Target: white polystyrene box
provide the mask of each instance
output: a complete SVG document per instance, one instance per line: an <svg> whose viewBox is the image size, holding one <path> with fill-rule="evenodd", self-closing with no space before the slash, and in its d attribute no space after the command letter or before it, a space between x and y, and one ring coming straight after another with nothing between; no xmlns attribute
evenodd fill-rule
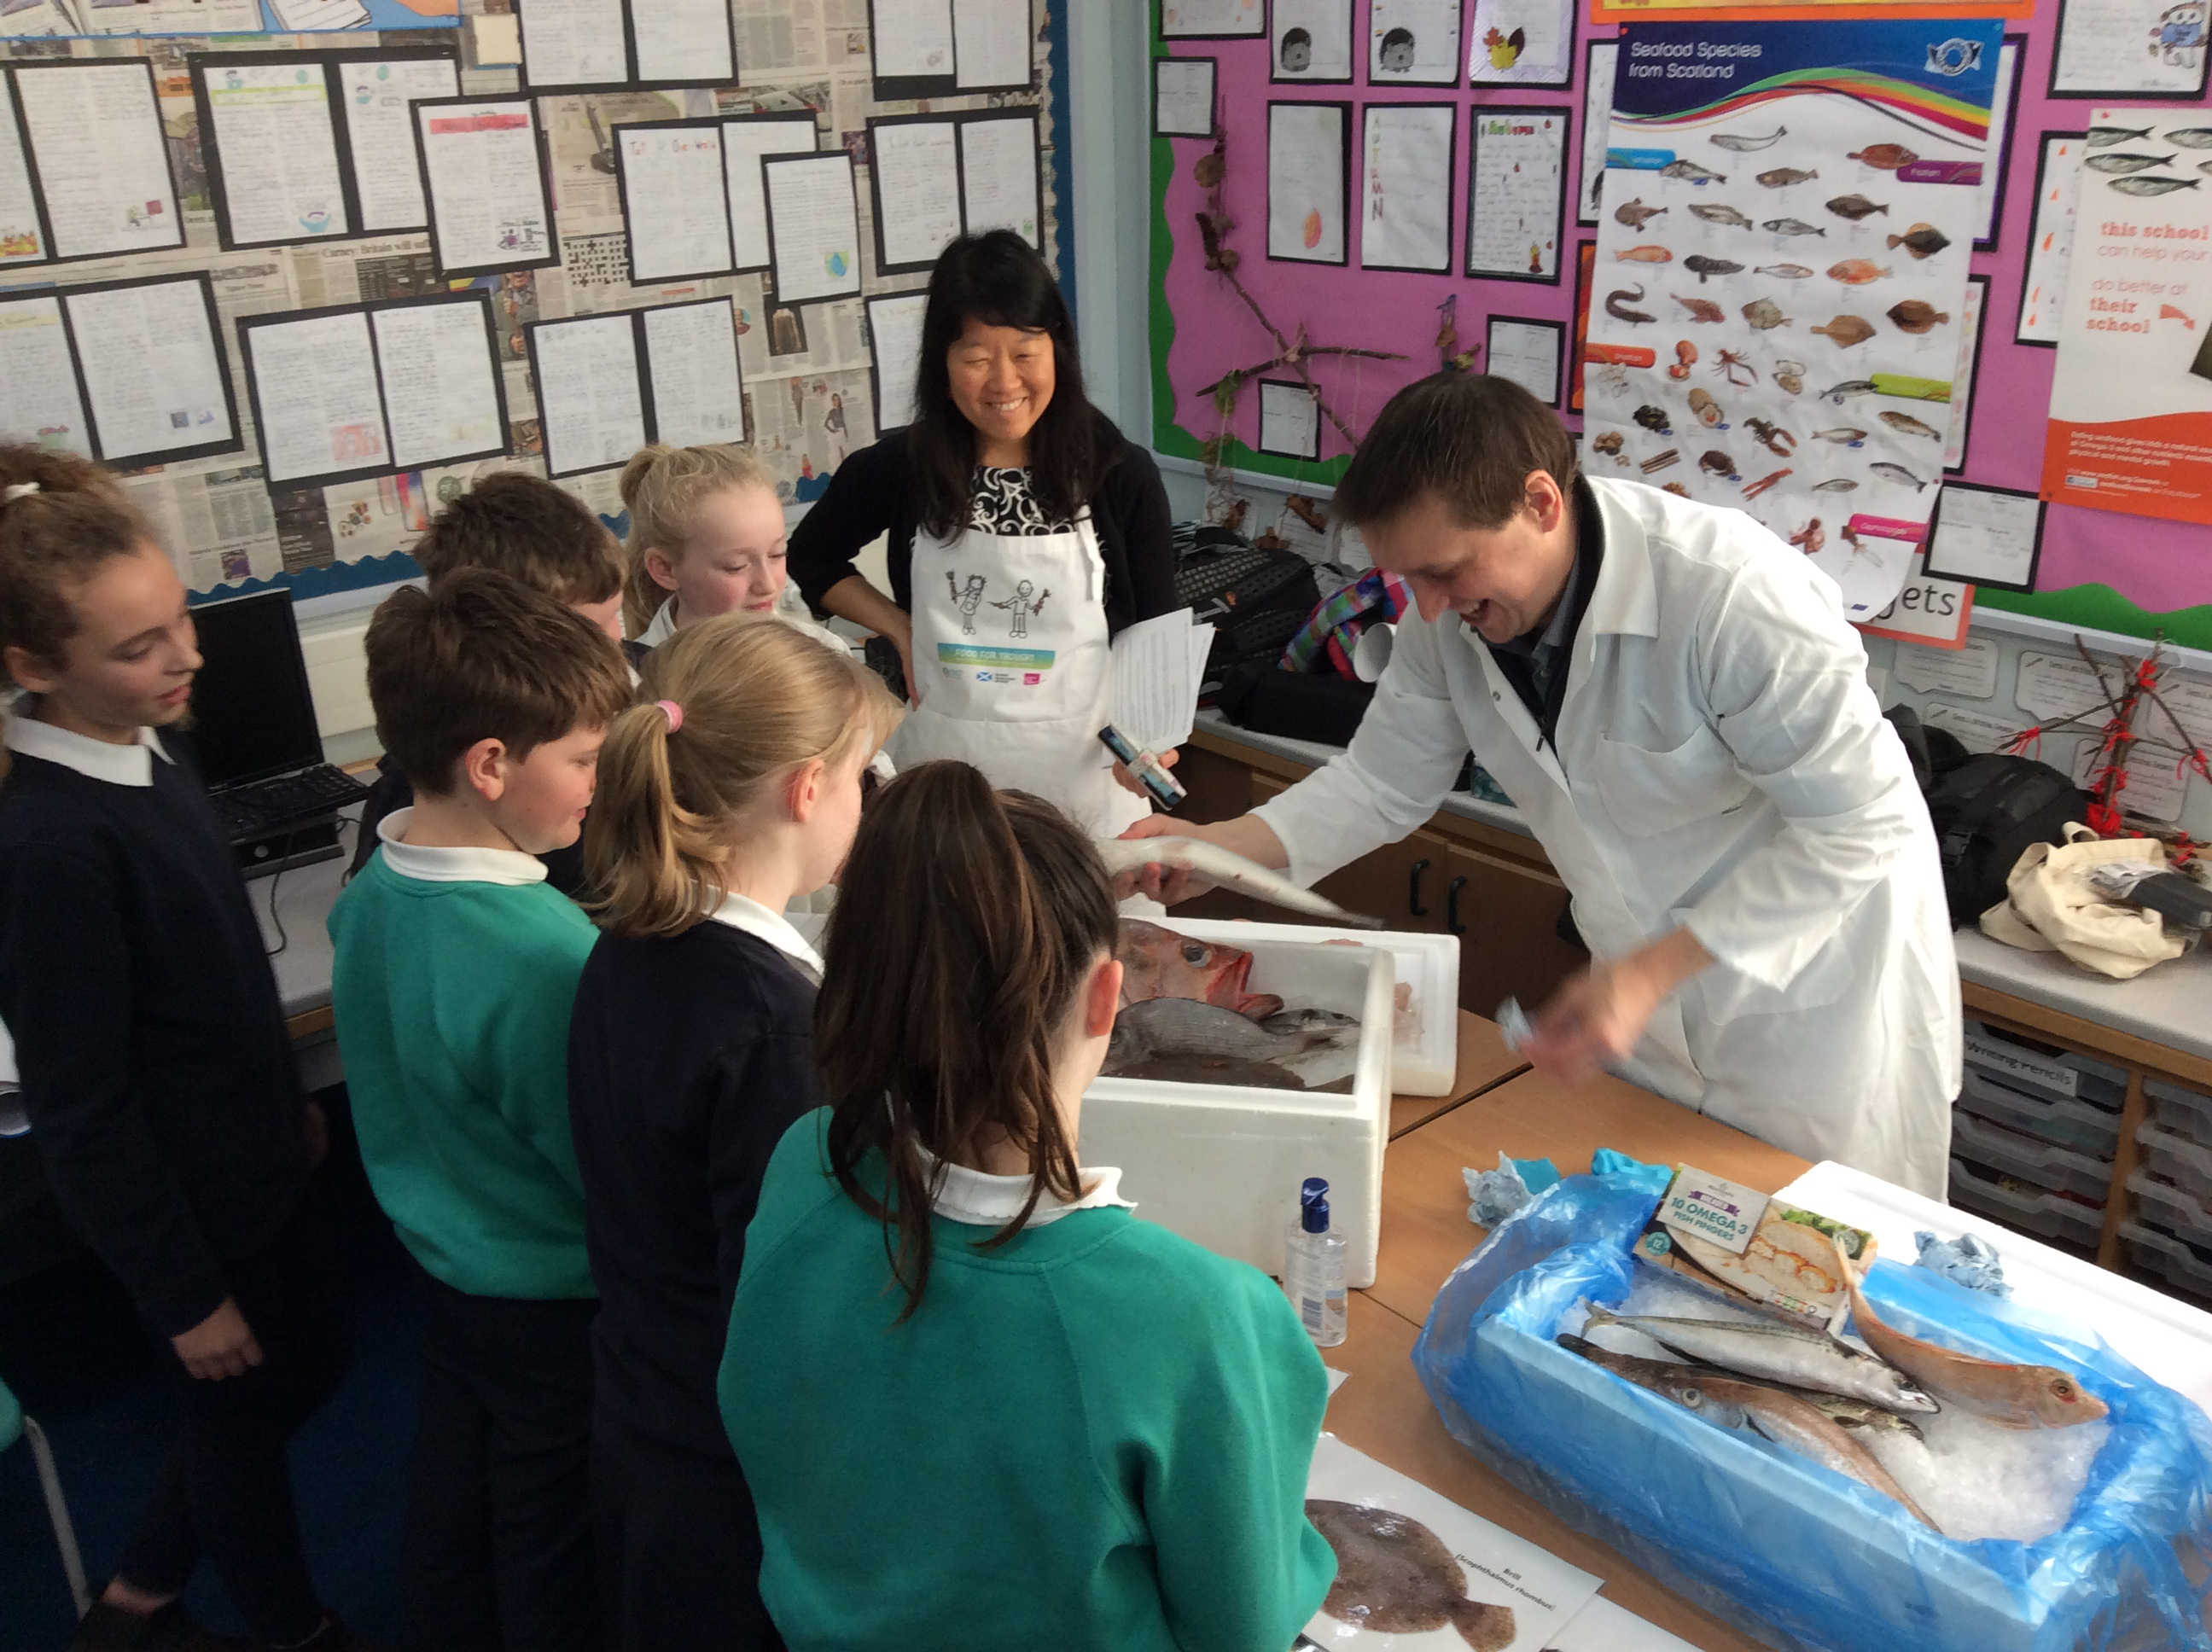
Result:
<svg viewBox="0 0 2212 1652"><path fill-rule="evenodd" d="M1323 945L1304 926L1170 920L1167 926L1205 941L1230 943L1254 953L1248 990L1279 994L1291 1005L1319 1007L1356 1016L1362 1021L1350 1094L1099 1078L1085 1093L1079 1132L1084 1163L1121 1169L1122 1195L1135 1203L1138 1218L1152 1220L1215 1252L1280 1275L1286 1229L1296 1216L1300 1183L1316 1175L1329 1181L1333 1227L1346 1236L1348 1285L1358 1289L1374 1283L1383 1157L1388 1136L1395 975L1391 951L1374 945Z"/></svg>

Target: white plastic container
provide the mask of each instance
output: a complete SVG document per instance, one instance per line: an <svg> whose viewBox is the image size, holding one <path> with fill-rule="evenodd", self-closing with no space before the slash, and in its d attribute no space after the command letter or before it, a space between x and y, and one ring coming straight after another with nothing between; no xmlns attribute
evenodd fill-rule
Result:
<svg viewBox="0 0 2212 1652"><path fill-rule="evenodd" d="M2208 1147L2212 1147L2212 1096L2172 1080L2147 1075L2143 1085L2153 1122L2160 1128Z"/></svg>
<svg viewBox="0 0 2212 1652"><path fill-rule="evenodd" d="M1395 981L1411 994L1408 1032L1392 1042L1390 1088L1395 1094L1428 1096L1449 1095L1455 1083L1458 1036L1460 941L1455 935L1301 926L1261 926L1270 929L1292 928L1306 938L1380 948L1392 954ZM1242 945L1239 934L1255 926L1244 921L1212 922L1203 939L1223 939ZM1199 925L1172 924L1197 934Z"/></svg>
<svg viewBox="0 0 2212 1652"><path fill-rule="evenodd" d="M2212 1260L2178 1238L2132 1222L2122 1224L2118 1235L2131 1263L2165 1281L2174 1291L2212 1306Z"/></svg>
<svg viewBox="0 0 2212 1652"><path fill-rule="evenodd" d="M2124 1100L2128 1073L2113 1065L2075 1052L2033 1048L2014 1036L1995 1030L1971 1017L1963 1023L1966 1063L2015 1087L2063 1099L2075 1098L2111 1109L2119 1109Z"/></svg>
<svg viewBox="0 0 2212 1652"><path fill-rule="evenodd" d="M2102 1206L2109 1195L2112 1170L2111 1166L1969 1116L1954 1116L1952 1150L1954 1156L2047 1191L2072 1194Z"/></svg>
<svg viewBox="0 0 2212 1652"><path fill-rule="evenodd" d="M2137 1134L2143 1166L2155 1175L2171 1181L2203 1204L2212 1205L2212 1147L2205 1147L2152 1125L2145 1125Z"/></svg>
<svg viewBox="0 0 2212 1652"><path fill-rule="evenodd" d="M2048 1098L2001 1084L1971 1067L1964 1073L1964 1087L1955 1107L1958 1111L2109 1164L2116 1151L2119 1132L2118 1115L2081 1102Z"/></svg>
<svg viewBox="0 0 2212 1652"><path fill-rule="evenodd" d="M2212 1248L2212 1208L2174 1186L2140 1170L2131 1175L2127 1185L2136 1200L2136 1213L2142 1219L2197 1246Z"/></svg>
<svg viewBox="0 0 2212 1652"><path fill-rule="evenodd" d="M2102 1212L2056 1193L2026 1193L2007 1188L1993 1177L1954 1156L1950 1163L1949 1192L1952 1201L1966 1210L1984 1216L2031 1236L2094 1250L2101 1237Z"/></svg>
<svg viewBox="0 0 2212 1652"><path fill-rule="evenodd" d="M1208 1248L1279 1277L1284 1265L1284 1234L1297 1215L1298 1189L1307 1176L1323 1176L1330 1185L1332 1225L1346 1237L1347 1284L1356 1290L1374 1283L1384 1149L1388 1139L1395 975L1392 953L1378 946L1319 944L1307 926L1169 919L1166 926L1203 940L1231 944L1255 954L1248 990L1279 994L1290 1005L1318 1007L1358 1016L1362 1023L1349 1094L1101 1078L1085 1092L1079 1134L1085 1164L1118 1167L1138 1218L1155 1221Z"/></svg>

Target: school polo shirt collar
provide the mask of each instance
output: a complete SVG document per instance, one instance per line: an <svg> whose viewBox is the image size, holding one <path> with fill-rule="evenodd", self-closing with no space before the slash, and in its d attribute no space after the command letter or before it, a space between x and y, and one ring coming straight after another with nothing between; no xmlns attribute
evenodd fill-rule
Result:
<svg viewBox="0 0 2212 1652"><path fill-rule="evenodd" d="M995 1175L956 1163L939 1161L917 1145L925 1175L936 1187L932 1204L935 1214L963 1224L1000 1229L1018 1218L1030 1196L1031 1180L1028 1175ZM1079 1180L1086 1190L1079 1200L1065 1202L1048 1191L1042 1193L1024 1226L1042 1226L1079 1210L1110 1207L1135 1209L1134 1204L1119 1196L1119 1168L1081 1169Z"/></svg>
<svg viewBox="0 0 2212 1652"><path fill-rule="evenodd" d="M379 822L378 833L386 865L395 874L421 881L436 883L469 882L516 886L543 883L548 874L545 865L537 857L515 850L468 847L437 847L414 845L401 841L414 811L411 807L395 811Z"/></svg>
<svg viewBox="0 0 2212 1652"><path fill-rule="evenodd" d="M173 763L154 728L140 727L133 744L118 744L94 738L27 716L19 710L6 716L4 738L9 750L64 767L88 778L113 784L144 788L152 786L152 755Z"/></svg>
<svg viewBox="0 0 2212 1652"><path fill-rule="evenodd" d="M726 893L719 908L707 915L712 920L764 940L793 962L818 984L823 974L823 962L817 951L782 914L772 911L763 904L737 893Z"/></svg>

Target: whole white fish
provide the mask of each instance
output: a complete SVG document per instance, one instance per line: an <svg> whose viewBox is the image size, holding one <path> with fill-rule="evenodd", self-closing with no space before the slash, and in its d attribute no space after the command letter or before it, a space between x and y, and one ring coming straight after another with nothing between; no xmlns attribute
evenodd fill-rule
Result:
<svg viewBox="0 0 2212 1652"><path fill-rule="evenodd" d="M1188 871L1217 886L1227 888L1266 903L1359 927L1382 928L1382 920L1347 911L1331 901L1248 859L1201 840L1175 835L1134 839L1097 839L1094 845L1110 877L1155 864Z"/></svg>
<svg viewBox="0 0 2212 1652"><path fill-rule="evenodd" d="M1592 1325L1618 1324L1633 1329L1681 1356L1702 1361L1735 1373L1826 1394L1854 1397L1896 1412L1933 1413L1939 1404L1894 1368L1820 1331L1785 1324L1620 1315L1593 1304L1589 1312Z"/></svg>

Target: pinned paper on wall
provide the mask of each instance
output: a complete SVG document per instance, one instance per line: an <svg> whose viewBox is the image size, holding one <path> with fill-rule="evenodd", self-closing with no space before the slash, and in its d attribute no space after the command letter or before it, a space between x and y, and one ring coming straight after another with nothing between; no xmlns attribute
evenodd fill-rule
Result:
<svg viewBox="0 0 2212 1652"><path fill-rule="evenodd" d="M723 120L723 138L726 191L735 269L742 272L769 269L770 261L766 198L760 162L770 155L814 155L817 147L817 124L811 112L741 116Z"/></svg>
<svg viewBox="0 0 2212 1652"><path fill-rule="evenodd" d="M2002 42L1993 104L1990 118L1988 154L1977 193L1978 212L1975 246L1978 251L1991 250L1996 245L2011 152L2013 115L2018 106L2027 37L2008 35Z"/></svg>
<svg viewBox="0 0 2212 1652"><path fill-rule="evenodd" d="M875 362L875 392L879 423L887 429L910 424L915 415L915 384L919 368L927 294L916 293L868 299L866 312Z"/></svg>
<svg viewBox="0 0 2212 1652"><path fill-rule="evenodd" d="M1474 85L1499 84L1565 89L1571 82L1576 8L1572 0L1474 0L1472 21L1469 25L1468 79Z"/></svg>
<svg viewBox="0 0 2212 1652"><path fill-rule="evenodd" d="M1259 451L1304 460L1319 459L1320 415L1316 397L1308 386L1295 380L1262 380L1259 381L1259 426L1256 446Z"/></svg>
<svg viewBox="0 0 2212 1652"><path fill-rule="evenodd" d="M28 137L33 170L49 219L55 258L73 259L178 247L186 240L150 64L147 62L64 62L14 64L15 97Z"/></svg>
<svg viewBox="0 0 2212 1652"><path fill-rule="evenodd" d="M1266 31L1266 11L1262 0L1158 0L1161 33L1164 39L1221 39L1260 36Z"/></svg>
<svg viewBox="0 0 2212 1652"><path fill-rule="evenodd" d="M733 268L720 121L709 118L688 121L618 125L614 129L618 185L626 225L630 281L640 285L726 274Z"/></svg>
<svg viewBox="0 0 2212 1652"><path fill-rule="evenodd" d="M112 467L170 462L237 451L240 444L231 381L225 368L211 285L204 274L106 282L63 290L62 300L76 352L98 457Z"/></svg>
<svg viewBox="0 0 2212 1652"><path fill-rule="evenodd" d="M1996 588L2019 591L2033 590L2045 506L2033 494L1949 481L1942 485L1927 544L1925 565L1928 574Z"/></svg>
<svg viewBox="0 0 2212 1652"><path fill-rule="evenodd" d="M1516 382L1545 404L1556 407L1559 400L1565 329L1561 322L1494 316L1489 318L1486 358L1487 373Z"/></svg>
<svg viewBox="0 0 2212 1652"><path fill-rule="evenodd" d="M1346 263L1346 191L1350 105L1342 103L1272 102L1268 106L1267 256L1273 259L1341 264Z"/></svg>
<svg viewBox="0 0 2212 1652"><path fill-rule="evenodd" d="M1942 465L1946 473L1953 476L1963 468L1968 445L1975 382L1978 374L1990 282L1988 276L1974 275L1968 277L1966 300L1960 319L1960 337L1950 381L1950 412L1946 422Z"/></svg>
<svg viewBox="0 0 2212 1652"><path fill-rule="evenodd" d="M1279 82L1348 82L1354 77L1353 22L1351 0L1273 0L1270 26L1270 79Z"/></svg>
<svg viewBox="0 0 2212 1652"><path fill-rule="evenodd" d="M857 206L854 164L848 152L804 156L770 156L762 161L774 280L777 296L788 303L857 294L860 288Z"/></svg>
<svg viewBox="0 0 2212 1652"><path fill-rule="evenodd" d="M1037 118L1033 110L975 112L963 116L958 129L962 208L966 234L981 234L998 228L1010 228L1035 247L1042 249L1041 155Z"/></svg>
<svg viewBox="0 0 2212 1652"><path fill-rule="evenodd" d="M1989 714L1949 704L1932 703L1922 709L1923 721L1930 728L1942 729L1960 739L1970 752L1987 753L2012 751L2015 737L2023 731L2020 720L2008 720ZM1900 643L1901 649L1910 644Z"/></svg>
<svg viewBox="0 0 2212 1652"><path fill-rule="evenodd" d="M1448 274L1451 266L1451 198L1455 107L1449 104L1370 103L1363 111L1362 162L1359 182L1360 263L1362 268Z"/></svg>
<svg viewBox="0 0 2212 1652"><path fill-rule="evenodd" d="M1869 540L1863 549L1904 560L1902 578L1886 573L1875 573L1864 581L1869 589L1890 588L1895 594L1878 613L1853 619L1867 633L1946 649L1964 647L1973 607L1974 586L1925 574L1920 557L1893 542ZM1848 606L1854 570L1847 564L1845 590ZM1863 553L1854 550L1855 562Z"/></svg>
<svg viewBox="0 0 2212 1652"><path fill-rule="evenodd" d="M1370 0L1368 82L1376 87L1394 84L1459 85L1462 74L1462 0Z"/></svg>
<svg viewBox="0 0 2212 1652"><path fill-rule="evenodd" d="M1599 221L1606 179L1606 157L1620 45L1614 40L1592 40L1586 43L1577 220L1579 225L1595 225Z"/></svg>
<svg viewBox="0 0 2212 1652"><path fill-rule="evenodd" d="M889 274L930 270L946 245L961 234L963 220L958 133L955 120L937 115L872 118L868 126L878 270Z"/></svg>
<svg viewBox="0 0 2212 1652"><path fill-rule="evenodd" d="M2045 132L2041 138L2030 246L2021 282L2021 300L2014 337L2017 343L2057 346L2075 237L2081 155L2087 134L2081 132Z"/></svg>
<svg viewBox="0 0 2212 1652"><path fill-rule="evenodd" d="M642 313L646 370L650 387L654 440L677 446L741 442L745 440L744 394L732 306L727 299L710 299L692 303L657 307Z"/></svg>
<svg viewBox="0 0 2212 1652"><path fill-rule="evenodd" d="M8 395L0 401L0 440L70 452L88 459L95 457L81 398L58 298L49 293L0 300L0 382L8 386Z"/></svg>
<svg viewBox="0 0 2212 1652"><path fill-rule="evenodd" d="M1163 58L1154 60L1154 131L1157 135L1211 137L1215 131L1216 60L1211 58Z"/></svg>
<svg viewBox="0 0 2212 1652"><path fill-rule="evenodd" d="M362 234L422 228L428 221L413 129L412 105L416 101L459 94L458 61L450 48L439 48L436 53L339 54L335 59Z"/></svg>
<svg viewBox="0 0 2212 1652"><path fill-rule="evenodd" d="M553 238L551 190L532 99L496 95L421 100L412 106L427 190L433 257L446 275L499 272L558 264L560 256Z"/></svg>
<svg viewBox="0 0 2212 1652"><path fill-rule="evenodd" d="M1895 652L1892 669L1898 680L1914 689L1989 700L1996 694L2000 650L1996 641L1978 637L1956 651L1931 648L1912 643L1900 643Z"/></svg>
<svg viewBox="0 0 2212 1652"><path fill-rule="evenodd" d="M1568 111L1556 106L1509 108L1479 104L1472 112L1467 274L1475 277L1557 283L1559 280Z"/></svg>
<svg viewBox="0 0 2212 1652"><path fill-rule="evenodd" d="M50 255L28 163L16 122L15 100L9 77L0 73L0 267L42 262Z"/></svg>
<svg viewBox="0 0 2212 1652"><path fill-rule="evenodd" d="M2199 0L2060 0L2049 91L2053 98L2202 98L2206 88L2207 10Z"/></svg>
<svg viewBox="0 0 2212 1652"><path fill-rule="evenodd" d="M337 135L325 63L303 53L197 54L190 60L195 98L204 113L203 148L216 203L218 231L225 248L276 245L349 234L352 230L339 161Z"/></svg>
<svg viewBox="0 0 2212 1652"><path fill-rule="evenodd" d="M634 318L628 313L534 324L528 332L544 432L548 473L555 477L621 465L647 441L645 400Z"/></svg>

